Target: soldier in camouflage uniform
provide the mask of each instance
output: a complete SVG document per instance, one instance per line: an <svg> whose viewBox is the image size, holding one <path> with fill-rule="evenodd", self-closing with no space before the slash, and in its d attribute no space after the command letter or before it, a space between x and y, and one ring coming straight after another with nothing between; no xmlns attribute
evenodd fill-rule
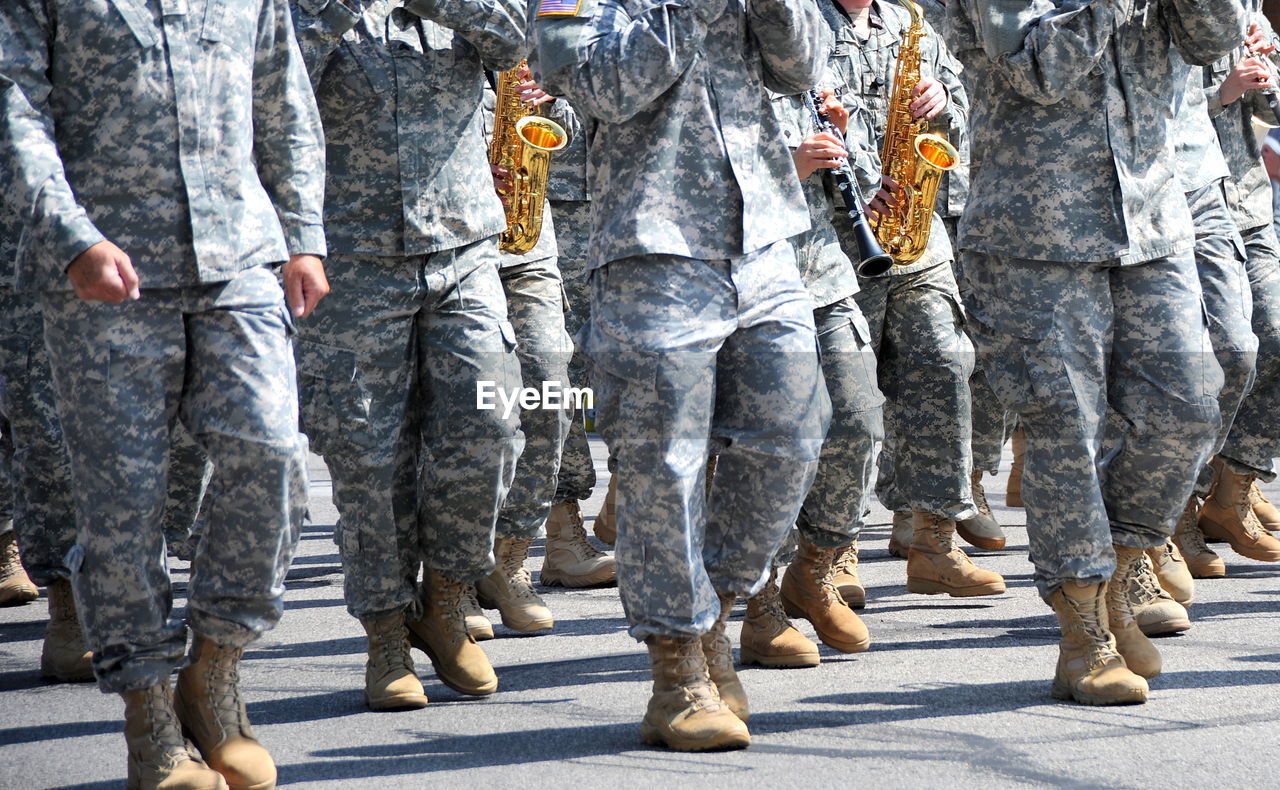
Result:
<svg viewBox="0 0 1280 790"><path fill-rule="evenodd" d="M9 426L5 420L0 420L0 606L17 606L36 600L40 593L23 568L16 539L13 520L13 490L11 476L13 448Z"/></svg>
<svg viewBox="0 0 1280 790"><path fill-rule="evenodd" d="M346 607L368 633L365 702L374 709L419 708L427 702L405 639L429 655L441 680L464 694L485 695L495 692L498 680L485 654L468 633L462 612L469 585L494 570L493 537L498 510L506 496L523 443L518 411L478 407L481 385L510 393L520 387L520 370L498 270L498 233L507 226L497 193L476 185L490 180L481 110L486 68L502 70L515 66L525 45L525 11L515 0L292 0L296 26L323 118L327 143L326 230L333 255L326 264L335 295L299 327L298 357L303 426L331 470L340 523L335 537L344 563ZM424 563L427 571L420 596L414 584Z"/></svg>
<svg viewBox="0 0 1280 790"><path fill-rule="evenodd" d="M895 513L895 525L910 517L911 532L898 531L890 551L908 558L907 574L909 591L964 596L999 594L1006 588L999 574L976 567L954 543L956 527L977 515L971 491L971 440L969 379L973 366L973 347L963 330L963 311L951 266L952 251L945 227L935 211L927 249L917 261L895 267L883 276L861 278L857 301L868 322L879 365L878 379L885 396L886 447L879 463L883 473L876 491L883 504ZM843 103L865 105L875 125L874 148L882 148L901 38L910 21L905 9L886 0L821 0L819 5L838 42L831 61ZM941 37L924 21L926 34L921 41L921 77L913 113L949 130L950 139L958 139L968 111L966 95L958 77L959 68L943 45ZM856 255L846 216L835 218L847 254ZM983 538L970 532L970 541Z"/></svg>
<svg viewBox="0 0 1280 790"><path fill-rule="evenodd" d="M0 73L13 82L0 80L0 150L13 159L15 210L26 219L17 266L17 288L43 292L41 305L59 415L75 480L77 542L66 559L100 688L124 695L130 786L223 787L274 787L276 766L252 733L238 689L238 663L245 646L276 623L282 611L283 582L305 510L305 441L298 432L289 313L306 314L324 293L322 211L323 154L319 121L285 3L274 0L205 2L16 0L0 9ZM168 675L183 662L188 626L172 617L161 524L172 425L181 419L214 463L216 496L204 545L193 565L186 613L195 641L174 693ZM179 719L209 767L186 748ZM271 265L285 260L283 291Z"/></svg>
<svg viewBox="0 0 1280 790"><path fill-rule="evenodd" d="M1004 547L1006 539L989 506L982 480L984 474L997 474L1003 446L1008 437L1009 427L1003 407L993 393L982 369L976 365L969 380L971 415L971 447L973 462L971 487L977 514L958 523L958 533L972 544L981 548L996 550ZM969 135L966 119L956 119L958 135L950 140L960 154L960 163L943 177L936 204L954 251L956 247L958 225L968 191L969 169ZM945 38L946 0L920 0L919 5L930 25ZM953 268L962 302L971 290L964 272L961 257L953 259ZM962 71L958 75L967 92L971 90Z"/></svg>
<svg viewBox="0 0 1280 790"><path fill-rule="evenodd" d="M1276 416L1280 409L1280 248L1273 225L1271 183L1262 162L1260 146L1251 122L1255 116L1274 124L1278 122L1258 87L1274 86L1274 68L1237 48L1205 69L1204 78L1210 113L1231 173L1224 186L1227 203L1245 244L1247 276L1252 298L1252 327L1258 341L1256 381L1237 411L1224 444L1213 460L1211 482L1200 511L1198 525L1204 535L1227 541L1236 552L1253 560L1280 562L1280 541L1267 531L1280 528L1280 515L1259 491L1256 480L1274 480L1274 458L1280 454L1280 427ZM1244 0L1251 21L1250 46L1272 49L1277 41L1256 0ZM1200 555L1212 575L1225 575L1225 566L1212 557ZM1186 542L1198 551L1200 543L1188 520L1181 531Z"/></svg>
<svg viewBox="0 0 1280 790"><path fill-rule="evenodd" d="M1059 9L1052 0L1036 0L1017 10L990 0L956 0L948 5L952 47L984 94L974 96L971 190L959 232L972 285L971 322L991 384L1006 406L1017 413L1027 437L1023 490L1036 586L1058 615L1062 636L1053 696L1095 705L1146 701L1148 678L1160 673L1160 656L1135 622L1127 591L1148 550L1164 543L1221 426L1217 401L1223 373L1212 355L1195 266L1191 217L1176 167L1170 108L1186 83L1171 57L1175 47L1189 63L1206 63L1235 47L1244 28L1236 0L1097 1L1082 9ZM1105 455L1102 446L1108 406L1118 415L1121 428Z"/></svg>
<svg viewBox="0 0 1280 790"><path fill-rule="evenodd" d="M654 689L641 730L646 741L688 751L747 746L747 702L736 676L724 625L735 595L753 595L767 579L769 562L794 520L812 480L830 409L818 366L811 306L786 239L809 227L799 184L764 95L764 87L791 94L814 86L829 41L814 7L794 0L698 0L679 6L628 8L616 0L541 0L535 9L540 83L552 94L565 96L596 125L588 164L592 203L591 314L584 345L593 365L598 425L618 460L617 549L619 588L633 637L646 640L653 667ZM710 497L704 496L704 476L710 439L722 447Z"/></svg>
<svg viewBox="0 0 1280 790"><path fill-rule="evenodd" d="M870 332L854 297L859 285L852 263L842 248L831 220L837 206L845 207L834 183L823 174L846 160L860 201L869 199L880 186L879 159L871 148L874 131L866 110L857 107L854 117L824 91L824 107L832 123L854 139L847 150L840 136L816 128L806 95L771 95L771 106L799 174L812 228L792 238L801 275L813 303L823 375L832 405L832 420L822 447L817 474L797 517L797 551L789 544L774 558L774 567L790 562L779 590L772 575L764 588L749 600L740 638L742 663L776 667L816 666L820 660L818 649L786 621L787 610L810 620L823 643L844 653L860 652L870 647L869 631L853 609L865 604L865 591L856 575L856 540L869 505L876 454L883 437L882 408L884 400L876 385L876 360L870 344Z"/></svg>

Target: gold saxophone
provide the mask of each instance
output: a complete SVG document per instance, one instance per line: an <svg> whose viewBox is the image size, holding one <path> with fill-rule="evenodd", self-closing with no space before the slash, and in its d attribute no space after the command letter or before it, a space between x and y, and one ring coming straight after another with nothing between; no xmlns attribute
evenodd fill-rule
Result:
<svg viewBox="0 0 1280 790"><path fill-rule="evenodd" d="M880 244L898 265L906 265L920 259L927 247L937 195L943 174L959 164L959 153L942 134L924 132L928 122L913 120L910 110L911 95L921 78L921 57L919 41L924 35L922 12L913 0L898 0L911 16L911 23L902 36L888 112L887 127L881 154L883 175L890 177L901 187L897 206L889 208L889 213L875 216L872 224Z"/></svg>
<svg viewBox="0 0 1280 790"><path fill-rule="evenodd" d="M497 83L493 133L490 147L489 162L504 167L510 172L510 189L498 191L503 199L508 228L500 234L500 248L505 252L518 255L531 251L538 241L541 231L548 176L550 154L566 145L569 136L560 125L540 115L538 109L522 102L517 87L521 81L516 75L528 62L524 61L514 69L499 73Z"/></svg>

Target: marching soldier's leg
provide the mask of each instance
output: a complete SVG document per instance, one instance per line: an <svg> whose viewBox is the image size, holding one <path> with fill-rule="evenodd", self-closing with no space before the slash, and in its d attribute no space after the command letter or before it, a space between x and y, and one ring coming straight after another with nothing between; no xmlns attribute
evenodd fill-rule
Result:
<svg viewBox="0 0 1280 790"><path fill-rule="evenodd" d="M202 530L202 506L212 473L212 467L203 449L192 438L180 422L172 437L169 480L163 526L167 547L170 554L184 560L192 561Z"/></svg>
<svg viewBox="0 0 1280 790"><path fill-rule="evenodd" d="M39 596L39 591L24 570L19 552L13 521L13 488L11 484L11 473L12 443L9 425L6 420L0 420L0 606L17 606L36 600Z"/></svg>
<svg viewBox="0 0 1280 790"><path fill-rule="evenodd" d="M428 654L441 680L460 693L479 696L494 693L499 682L487 657L467 630L463 607L468 585L487 576L494 568L494 532L500 508L509 491L524 442L516 410L476 408L481 387L511 393L522 385L515 336L507 317L505 298L498 270L497 238L492 237L434 255L426 307L416 326L418 384L424 409L421 441L426 453L420 470L418 532L426 574L422 587L422 616L409 622L410 643Z"/></svg>
<svg viewBox="0 0 1280 790"><path fill-rule="evenodd" d="M325 263L332 292L299 327L296 354L299 379L301 423L316 452L324 457L332 477L339 522L334 536L344 568L344 594L348 612L362 623L369 641L364 690L366 704L375 709L421 708L427 701L405 642L405 620L415 604L419 563L416 535L416 468L419 437L413 412L416 356L415 319L424 306L417 279L426 259L333 255Z"/></svg>

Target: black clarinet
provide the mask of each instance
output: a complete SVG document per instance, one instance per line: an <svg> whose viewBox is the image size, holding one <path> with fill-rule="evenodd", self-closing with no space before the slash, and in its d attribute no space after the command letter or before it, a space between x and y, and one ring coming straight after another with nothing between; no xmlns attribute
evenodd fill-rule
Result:
<svg viewBox="0 0 1280 790"><path fill-rule="evenodd" d="M816 131L832 134L846 150L846 157L840 167L832 169L832 176L844 202L858 249L860 260L854 267L858 275L869 277L878 276L888 271L894 264L893 258L883 250L872 231L858 190L856 180L847 159L848 148L843 135L819 108L819 98L815 89L803 93L803 99L811 115Z"/></svg>

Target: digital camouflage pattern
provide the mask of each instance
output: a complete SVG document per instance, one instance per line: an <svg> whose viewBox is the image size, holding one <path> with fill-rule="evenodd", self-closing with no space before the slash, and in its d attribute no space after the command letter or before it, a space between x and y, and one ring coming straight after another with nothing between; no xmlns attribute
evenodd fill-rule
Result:
<svg viewBox="0 0 1280 790"><path fill-rule="evenodd" d="M548 93L568 98L576 110L594 123L588 164L592 211L591 268L625 257L662 254L709 260L737 257L803 231L809 225L786 148L761 142L780 138L763 88L791 94L814 87L829 40L813 5L805 0L692 0L681 5L641 3L634 0L584 0L576 15L536 16L538 81Z"/></svg>
<svg viewBox="0 0 1280 790"><path fill-rule="evenodd" d="M585 200L551 200L551 210L556 219L559 256L557 260L563 283L566 310L564 318L565 327L575 344L568 368L569 380L574 387L590 387L590 378L587 358L577 342L578 334L588 321L590 314L587 261L590 247L590 202ZM563 449L555 502L580 501L590 498L596 484L596 474L582 415L576 412L571 417L570 430Z"/></svg>
<svg viewBox="0 0 1280 790"><path fill-rule="evenodd" d="M1016 6L991 0L948 0L949 43L974 85L985 86L981 100L973 96L970 193L960 228L960 248L1001 256L1073 263L1115 261L1125 264L1157 259L1192 248L1192 220L1175 169L1170 105L1186 77L1170 60L1175 47L1190 64L1205 64L1221 56L1243 41L1243 15L1237 0L1097 0L1085 6L1035 0Z"/></svg>
<svg viewBox="0 0 1280 790"><path fill-rule="evenodd" d="M1242 28L1233 2L1095 2L1080 10L1038 0L1015 12L1006 5L980 0L956 0L949 5L953 47L975 82L989 86L972 107L974 179L960 230L972 292L967 305L983 368L994 391L1027 432L1027 449L1022 486L1037 587L1044 598L1065 581L1102 582L1115 570L1113 543L1145 549L1166 540L1221 427L1217 402L1223 374L1212 354L1191 243L1190 213L1178 174L1170 109L1187 86L1187 75L1170 60L1174 45L1189 62L1204 63L1233 47ZM1109 407L1119 429L1103 443Z"/></svg>
<svg viewBox="0 0 1280 790"><path fill-rule="evenodd" d="M239 271L285 260L289 254L325 254L318 195L324 179L322 136L284 0L16 0L0 8L0 72L15 84L0 80L0 148L14 153L12 208L27 220L17 259L17 286L25 290L70 289L63 272L70 261L93 244L108 238L129 254L145 288L164 288L228 280Z"/></svg>
<svg viewBox="0 0 1280 790"><path fill-rule="evenodd" d="M852 296L859 286L850 260L842 249L831 219L835 206L844 204L821 169L801 181L813 227L791 239L802 278L813 304L821 367L832 409L831 423L821 449L818 470L796 520L800 535L811 544L827 549L845 546L857 537L869 505L877 452L883 439L882 397L876 384L876 363L867 324ZM858 144L871 138L870 122L862 108L854 107L850 120L850 167L862 193L862 185L879 185L879 159L869 145ZM800 95L774 95L771 103L789 149L793 150L814 133L812 118Z"/></svg>
<svg viewBox="0 0 1280 790"><path fill-rule="evenodd" d="M962 214L969 187L969 170L970 154L969 133L967 119L953 119L948 139L960 153L960 164L944 176L939 191L936 205L939 214L945 220L957 221ZM941 37L940 43L953 68L957 69L960 80L968 93L971 89L963 72L946 45L946 3L941 0L917 0L932 31ZM954 248L955 237L952 232L949 236ZM883 0L890 3L896 0Z"/></svg>
<svg viewBox="0 0 1280 790"><path fill-rule="evenodd" d="M585 347L592 360L598 425L617 461L617 558L619 590L633 637L702 633L709 629L720 610L717 591L751 596L765 583L770 562L796 518L815 473L830 410L817 359L812 306L798 275L789 243L779 242L760 252L729 260L705 261L673 256L618 260L592 273L592 319L587 329ZM703 494L709 440L716 448L718 463L709 498Z"/></svg>
<svg viewBox="0 0 1280 790"><path fill-rule="evenodd" d="M505 228L505 216L491 183L483 125L484 68L507 69L517 64L525 46L524 8L511 0L472 0L348 3L335 0L291 2L325 126L330 177L325 207L326 227L339 253L326 262L333 294L300 327L297 347L304 428L330 467L340 522L335 538L343 558L347 609L359 619L374 619L412 607L421 563L458 581L481 578L493 568L492 543L498 509L507 494L523 441L517 413L477 409L477 382L488 381L508 391L519 386L520 373L498 270L497 233Z"/></svg>
<svg viewBox="0 0 1280 790"><path fill-rule="evenodd" d="M1066 581L1102 583L1114 572L1113 544L1144 548L1158 547L1169 537L1201 467L1208 459L1221 424L1216 399L1222 380L1203 319L1195 262L1190 252L1133 266L1093 265L1009 259L967 252L975 279L970 314L982 362L995 393L1017 416L1028 437L1022 485L1035 580L1042 598ZM1107 453L1102 450L1109 407L1123 430L1107 436Z"/></svg>
<svg viewBox="0 0 1280 790"><path fill-rule="evenodd" d="M885 507L896 510L919 509L961 519L975 512L968 479L971 466L971 411L968 379L973 370L973 346L963 332L963 314L951 266L952 250L943 220L935 210L927 251L915 264L893 267L888 274L873 278L861 277L857 302L869 326L871 345L878 360L878 383L884 395L884 452L880 455L877 495ZM876 152L882 148L902 32L909 24L908 12L890 2L873 2L869 19L870 35L864 42L846 14L831 0L819 3L837 42L829 64L838 86L837 95L846 106L863 107L873 126L869 144ZM932 122L958 140L968 112L967 97L958 76L960 68L946 50L939 35L925 21L926 35L921 41L922 73L937 78L949 92L948 107ZM838 213L834 223L846 253L857 255L848 218Z"/></svg>
<svg viewBox="0 0 1280 790"><path fill-rule="evenodd" d="M115 692L149 687L163 680L181 663L186 645L186 627L174 617L160 521L166 500L165 477L174 423L180 419L207 453L215 468L207 529L193 561L186 616L193 630L225 646L244 646L277 622L283 609L284 578L298 538L306 503L306 442L298 435L295 376L288 334L290 319L277 278L266 266L242 271L227 283L143 291L143 299L119 305L85 302L64 291L44 294L42 307L60 418L74 474L78 538L68 557L77 604L100 688Z"/></svg>
<svg viewBox="0 0 1280 790"><path fill-rule="evenodd" d="M863 106L872 120L875 135L871 145L878 153L883 147L890 99L902 32L909 26L909 14L891 0L879 0L871 5L869 37L864 41L854 29L851 21L835 0L819 0L817 4L837 41L829 62L836 86L837 97L846 107ZM947 90L949 101L943 111L930 122L952 141L963 139L968 111L968 98L959 77L960 67L947 50L940 36L926 21L924 25L926 33L921 42L921 74L936 78ZM953 252L939 213L947 211L941 197L935 207L928 246L924 254L913 264L893 267L889 276L904 276L953 259ZM848 220L838 213L835 227L847 234Z"/></svg>
<svg viewBox="0 0 1280 790"><path fill-rule="evenodd" d="M508 0L291 0L300 42L324 122L327 151L325 227L331 248L337 253L392 256L418 255L460 247L506 229L501 204L493 190L476 188L476 180L489 178L481 105L485 69L502 70L514 67L524 54L526 21L522 2Z"/></svg>

